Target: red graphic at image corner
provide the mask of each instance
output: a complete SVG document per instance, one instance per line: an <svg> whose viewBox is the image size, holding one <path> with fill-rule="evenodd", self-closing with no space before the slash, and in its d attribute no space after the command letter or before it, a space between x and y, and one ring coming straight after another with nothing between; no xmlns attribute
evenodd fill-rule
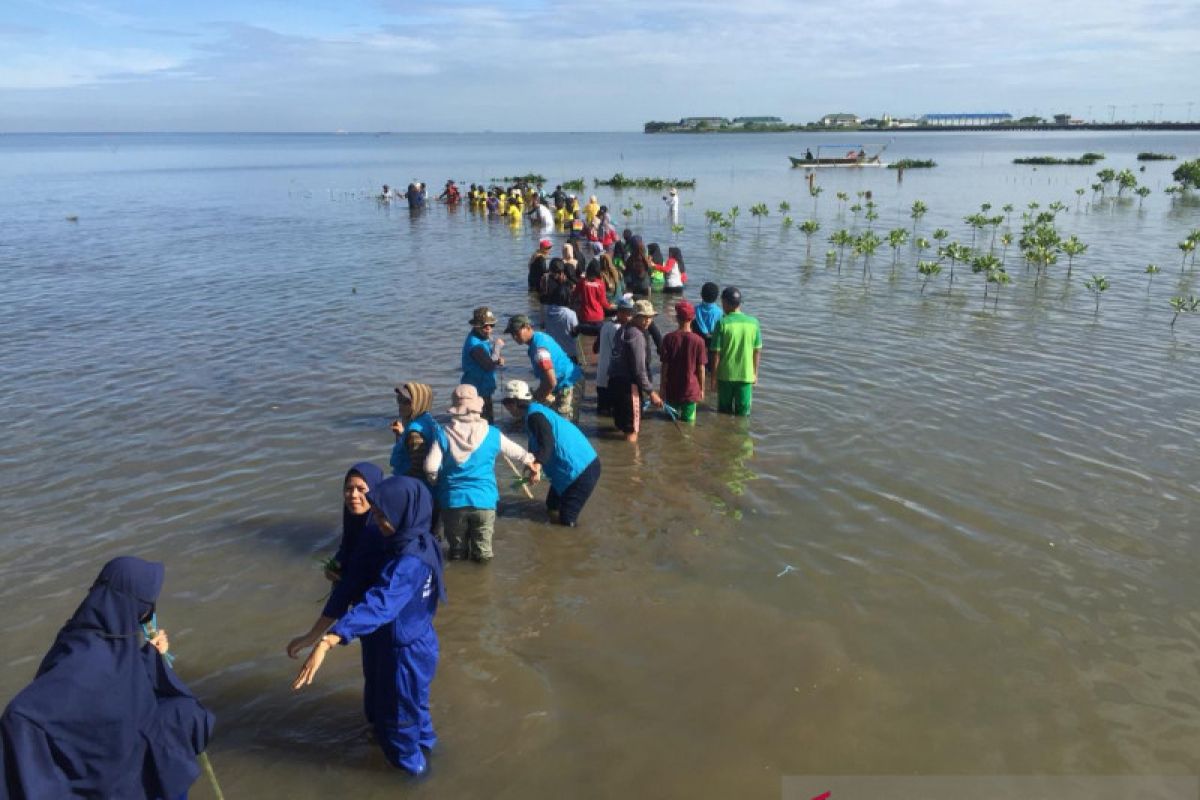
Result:
<svg viewBox="0 0 1200 800"><path fill-rule="evenodd" d="M810 800L828 800L831 795L831 791L827 791L819 795L815 796Z"/></svg>

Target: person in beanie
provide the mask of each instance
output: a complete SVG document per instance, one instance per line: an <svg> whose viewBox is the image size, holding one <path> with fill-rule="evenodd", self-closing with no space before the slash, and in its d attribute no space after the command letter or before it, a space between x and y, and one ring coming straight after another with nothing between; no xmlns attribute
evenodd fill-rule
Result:
<svg viewBox="0 0 1200 800"><path fill-rule="evenodd" d="M506 330L518 344L526 345L533 371L540 381L533 397L537 402L551 405L556 412L573 421L578 418L579 406L576 395L577 384L582 384L583 371L548 333L533 330L531 322L526 315L516 315L510 318Z"/></svg>
<svg viewBox="0 0 1200 800"><path fill-rule="evenodd" d="M537 480L540 469L534 456L508 438L482 418L483 401L473 385L461 384L452 393L452 404L447 410L451 417L450 424L441 427L424 463L427 480L438 485L437 497L451 560L471 559L485 564L493 558L492 540L499 496L493 463L499 453L525 465L530 479Z"/></svg>
<svg viewBox="0 0 1200 800"><path fill-rule="evenodd" d="M495 343L492 338L492 333L497 320L488 307L484 306L476 308L469 323L471 328L464 342L461 353L461 363L462 375L459 382L474 386L483 402L482 415L488 422L494 422L493 397L496 387L495 371L504 365L504 358L499 354L498 339Z"/></svg>
<svg viewBox="0 0 1200 800"><path fill-rule="evenodd" d="M752 387L757 383L762 344L760 326L757 319L741 312L741 292L733 285L722 290L721 299L724 313L713 332L711 343L713 381L718 393L718 411L748 417L751 409Z"/></svg>
<svg viewBox="0 0 1200 800"><path fill-rule="evenodd" d="M660 392L663 400L677 410L679 418L685 422L695 422L697 403L704 399L705 369L707 358L707 349L703 339L691 329L695 316L695 308L689 301L681 300L675 304L675 313L678 329L664 336L661 351L661 361Z"/></svg>
<svg viewBox="0 0 1200 800"><path fill-rule="evenodd" d="M535 480L544 474L551 486L545 503L551 523L576 527L579 515L598 482L601 470L600 461L594 449L580 430L568 420L536 401L528 385L521 380L509 380L502 389L502 403L509 414L524 424L528 439L528 446L540 468L534 471Z"/></svg>
<svg viewBox="0 0 1200 800"><path fill-rule="evenodd" d="M634 301L633 314L629 324L622 326L615 336L609 363L609 392L613 407L614 424L625 434L626 442L636 442L640 428L642 398L647 396L654 407L661 408L663 404L651 381L649 373L649 338L646 332L653 321L655 311L651 302L647 300Z"/></svg>

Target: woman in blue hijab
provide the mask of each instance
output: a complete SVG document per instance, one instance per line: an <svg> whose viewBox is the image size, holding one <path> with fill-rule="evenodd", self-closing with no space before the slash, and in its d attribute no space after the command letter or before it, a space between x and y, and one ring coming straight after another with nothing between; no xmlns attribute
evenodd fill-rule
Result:
<svg viewBox="0 0 1200 800"><path fill-rule="evenodd" d="M160 631L148 642L143 642L142 623L151 623L165 574L163 564L122 556L107 563L78 609L58 634L32 682L12 699L0 720L0 781L6 798L165 798L172 800L184 796L199 773L196 757L207 748L214 719L163 660L168 646L165 632Z"/></svg>
<svg viewBox="0 0 1200 800"><path fill-rule="evenodd" d="M343 482L342 537L338 548L325 575L334 584L321 614L307 633L291 640L287 647L288 655L294 658L303 650L312 646L353 603L359 602L377 574L385 555L384 540L371 519L370 506L366 498L384 478L383 470L370 462L358 462L348 470Z"/></svg>
<svg viewBox="0 0 1200 800"><path fill-rule="evenodd" d="M388 557L362 601L345 613L315 645L293 684L294 690L310 684L332 646L362 638L365 697L369 705L368 715L388 762L417 776L428 769L423 751L431 750L437 742L429 712L429 691L438 660L438 639L432 623L439 602L445 598L440 547L431 534L432 496L424 484L413 478L397 476L383 480L367 497L375 522L386 544Z"/></svg>

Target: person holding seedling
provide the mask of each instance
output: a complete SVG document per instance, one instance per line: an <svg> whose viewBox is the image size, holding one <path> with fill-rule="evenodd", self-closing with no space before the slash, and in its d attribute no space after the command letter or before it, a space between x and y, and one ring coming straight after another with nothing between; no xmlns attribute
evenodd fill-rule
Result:
<svg viewBox="0 0 1200 800"><path fill-rule="evenodd" d="M163 565L133 557L118 557L106 563L80 605L59 632L37 670L35 679L11 700L0 719L0 797L31 800L66 798L119 798L129 800L185 797L200 772L198 760L210 741L214 719L169 666L167 632L157 628L155 610L166 572Z"/></svg>
<svg viewBox="0 0 1200 800"><path fill-rule="evenodd" d="M438 743L429 711L429 695L439 656L439 644L433 621L439 602L445 600L441 550L431 533L433 502L430 492L420 480L398 476L385 479L366 496L375 522L385 543L387 557L361 602L349 610L315 644L292 685L294 691L310 685L328 654L335 645L345 645L357 637L362 640L364 667L364 703L377 740L390 764L418 776L428 771L426 755Z"/></svg>

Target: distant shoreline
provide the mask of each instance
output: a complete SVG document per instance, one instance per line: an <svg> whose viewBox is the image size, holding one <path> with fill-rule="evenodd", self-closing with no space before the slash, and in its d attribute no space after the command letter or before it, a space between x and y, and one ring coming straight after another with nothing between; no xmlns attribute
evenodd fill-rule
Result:
<svg viewBox="0 0 1200 800"><path fill-rule="evenodd" d="M742 134L799 133L843 133L876 135L902 133L973 132L1049 132L1092 131L1200 131L1200 122L1170 122L1148 123L1088 123L1068 125L950 125L879 128L786 126L743 128L739 127L717 128L691 128L644 130L643 133L651 135L666 134L671 135Z"/></svg>

